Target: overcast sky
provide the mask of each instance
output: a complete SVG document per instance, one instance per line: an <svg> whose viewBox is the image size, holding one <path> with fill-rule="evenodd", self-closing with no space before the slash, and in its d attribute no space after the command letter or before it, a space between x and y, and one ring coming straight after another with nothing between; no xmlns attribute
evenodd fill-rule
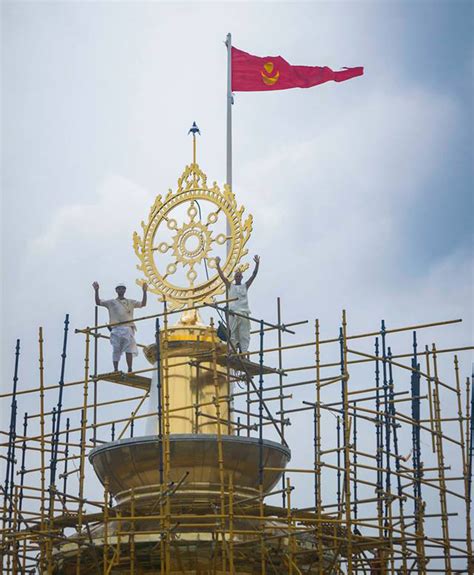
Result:
<svg viewBox="0 0 474 575"><path fill-rule="evenodd" d="M225 141L226 33L231 30L235 46L258 55L282 55L292 63L338 67L365 65L365 76L340 84L330 83L307 90L236 94L234 110L234 188L238 198L254 216L254 232L249 249L262 255L261 285L254 288L253 307L266 314L268 298L280 295L286 302L290 317L325 315L337 323L340 309L346 306L352 319L362 326L372 316L394 322L463 316L467 336L472 313L472 94L473 48L470 33L471 2L215 3L3 2L2 151L3 177L3 325L7 355L16 336L29 341L33 327L41 324L53 330L67 311L77 326L89 322L92 279L97 279L108 294L117 278L131 282L137 277L131 237L156 194L171 188L192 156L187 130L195 119L202 130L197 158L212 182L225 180Z"/></svg>
<svg viewBox="0 0 474 575"><path fill-rule="evenodd" d="M225 182L226 33L231 31L234 45L255 55L280 55L295 65L365 66L365 76L342 83L329 83L310 89L263 93L236 93L234 108L234 192L254 218L254 232L248 248L262 257L260 275L251 292L254 315L274 319L276 296L282 297L285 321L321 318L323 336L336 336L342 308L347 308L350 333L377 329L383 317L389 327L462 317L463 323L433 335L441 344L468 345L473 342L473 84L472 2L338 2L278 3L2 2L2 341L4 389L11 387L14 341L21 337L20 388L36 383L38 325L45 327L48 379L53 384L59 375L60 338L65 312L70 314L73 329L93 322L92 281L100 281L103 296L112 297L116 280L127 281L130 297L138 297L136 261L131 239L156 196L172 188L191 157L191 142L186 133L194 120L201 129L197 159L211 181ZM71 333L67 378L81 379L82 341ZM152 341L151 325L140 330L141 341ZM469 374L470 358L463 360L463 377ZM110 350L102 352L107 369ZM149 312L159 308L152 299ZM32 408L25 401L20 410Z"/></svg>

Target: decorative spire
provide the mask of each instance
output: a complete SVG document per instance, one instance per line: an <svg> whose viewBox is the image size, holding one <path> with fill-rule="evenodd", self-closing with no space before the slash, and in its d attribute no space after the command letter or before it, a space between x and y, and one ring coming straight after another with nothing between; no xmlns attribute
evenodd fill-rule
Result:
<svg viewBox="0 0 474 575"><path fill-rule="evenodd" d="M194 120L192 127L188 130L188 135L191 133L193 137L193 164L196 164L196 134L197 134L201 135L198 127L195 121Z"/></svg>

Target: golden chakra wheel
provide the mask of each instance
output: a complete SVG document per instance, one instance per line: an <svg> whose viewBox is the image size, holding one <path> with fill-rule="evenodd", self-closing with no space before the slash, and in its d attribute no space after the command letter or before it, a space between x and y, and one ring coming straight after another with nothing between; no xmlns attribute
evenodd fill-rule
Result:
<svg viewBox="0 0 474 575"><path fill-rule="evenodd" d="M195 162L187 166L178 181L178 188L174 193L171 189L165 197L158 195L150 211L148 222L142 222L143 236L135 232L133 238L135 252L141 263L136 267L143 272L149 284L149 290L167 301L172 309L178 309L212 301L213 297L224 292L225 288L216 270L215 256L221 256L223 273L229 278L248 251L245 247L252 230L252 216L248 215L244 222L244 207L238 208L234 195L227 184L222 192L216 183L208 188L207 177ZM240 267L247 270L248 263Z"/></svg>

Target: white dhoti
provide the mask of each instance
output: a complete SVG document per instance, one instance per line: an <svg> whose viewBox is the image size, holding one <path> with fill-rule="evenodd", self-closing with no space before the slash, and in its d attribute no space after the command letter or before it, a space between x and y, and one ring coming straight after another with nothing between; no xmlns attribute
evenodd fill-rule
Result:
<svg viewBox="0 0 474 575"><path fill-rule="evenodd" d="M236 351L240 350L243 354L248 351L250 340L250 321L247 316L250 314L242 312L238 312L247 317L237 316L229 312L229 318L230 340Z"/></svg>
<svg viewBox="0 0 474 575"><path fill-rule="evenodd" d="M126 326L117 326L112 328L110 338L110 342L113 349L113 353L112 357L114 362L118 362L120 359L123 353L130 353L135 356L139 355L135 339L134 330L132 327Z"/></svg>

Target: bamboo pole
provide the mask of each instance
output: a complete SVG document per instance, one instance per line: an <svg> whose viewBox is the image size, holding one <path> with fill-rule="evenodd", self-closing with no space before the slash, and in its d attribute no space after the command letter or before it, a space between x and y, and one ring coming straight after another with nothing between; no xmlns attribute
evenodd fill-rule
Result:
<svg viewBox="0 0 474 575"><path fill-rule="evenodd" d="M433 397L435 418L436 416L435 425L436 452L438 463L440 470L439 476L440 488L439 492L441 511L441 521L443 537L445 563L445 567L447 575L451 575L452 569L450 551L449 526L447 513L448 513L446 492L446 484L444 468L444 453L442 437L441 414L441 404L439 391L438 374L438 366L435 343L432 346L433 357L434 379Z"/></svg>
<svg viewBox="0 0 474 575"><path fill-rule="evenodd" d="M228 519L229 541L229 569L230 575L235 575L234 554L234 494L233 479L233 475L231 472L229 475L228 502Z"/></svg>
<svg viewBox="0 0 474 575"><path fill-rule="evenodd" d="M90 334L87 332L85 343L84 374L83 403L84 407L82 412L81 425L82 429L81 434L80 463L79 470L79 483L78 498L79 496L77 531L78 537L81 537L83 513L84 488L85 472L85 459L86 441L87 415L88 390L89 376ZM80 575L81 567L81 552L80 543L78 543L78 548L76 564L76 575Z"/></svg>
<svg viewBox="0 0 474 575"><path fill-rule="evenodd" d="M321 524L322 512L322 476L321 453L322 444L321 437L321 385L320 362L320 328L319 319L315 319L315 354L316 376L316 403L314 407L315 425L314 457L315 479L315 506L317 514L316 534L318 553L318 571L319 575L323 575L324 564L323 551L323 544Z"/></svg>
<svg viewBox="0 0 474 575"><path fill-rule="evenodd" d="M108 571L109 540L109 480L107 477L104 482L104 502L103 525L103 575L106 575Z"/></svg>
<svg viewBox="0 0 474 575"><path fill-rule="evenodd" d="M470 429L472 426L472 421L469 421L473 414L470 411L470 387L471 381L468 376L466 379L466 412L465 423L466 421L465 432L466 472L465 472L467 480L465 485L466 509L466 536L468 556L467 559L467 568L469 575L474 575L474 561L472 543L471 511L472 503L470 489L470 483L472 470L470 465L471 459L468 459L472 453L473 447L471 443L472 438L471 437Z"/></svg>
<svg viewBox="0 0 474 575"><path fill-rule="evenodd" d="M38 333L39 358L40 412L40 486L41 490L40 507L40 528L42 532L45 530L45 515L46 511L45 502L45 438L44 397L44 348L43 329L41 326ZM50 574L52 570L51 557L50 542L46 541L46 548L43 542L40 543L40 559L39 563L40 569L42 573L47 563L47 573Z"/></svg>
<svg viewBox="0 0 474 575"><path fill-rule="evenodd" d="M279 387L279 393L278 397L279 401L280 421L280 425L281 435L284 440L285 436L284 404L285 397L283 391L283 372L282 335L281 329L277 331L278 345L278 363L279 379L278 383ZM285 484L285 474L283 472L281 480L282 504L284 508L286 504L285 499L286 495ZM281 301L279 296L277 299L277 322L280 326L282 322L281 305ZM252 400L250 400L249 407L252 402ZM265 401L269 401L267 397Z"/></svg>
<svg viewBox="0 0 474 575"><path fill-rule="evenodd" d="M212 350L212 363L215 405L216 422L217 438L217 449L219 476L220 512L223 517L225 514L225 487L224 464L220 407L220 398L219 381L217 371L217 351L213 321L211 318ZM222 572L225 573L227 569L227 565L225 541L225 522L221 520L220 528L221 544L221 552Z"/></svg>

